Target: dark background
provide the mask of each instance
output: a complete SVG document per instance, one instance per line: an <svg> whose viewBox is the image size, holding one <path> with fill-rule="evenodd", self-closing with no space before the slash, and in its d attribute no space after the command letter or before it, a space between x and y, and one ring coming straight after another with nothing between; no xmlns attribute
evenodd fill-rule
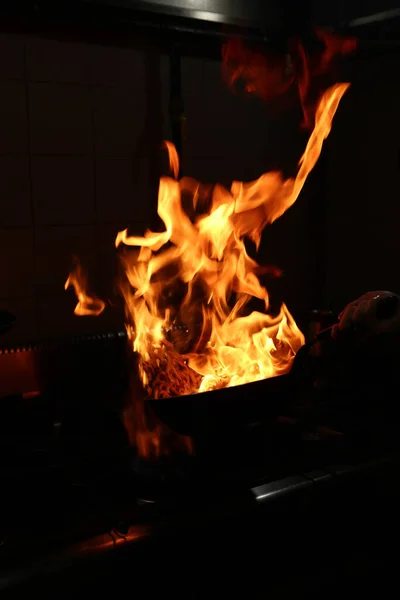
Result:
<svg viewBox="0 0 400 600"><path fill-rule="evenodd" d="M16 313L18 325L3 338L6 343L69 334L114 329L122 326L122 317L110 309L96 319L74 317L74 294L63 290L74 253L88 270L92 289L100 294L109 293L116 272L114 242L117 231L128 226L141 233L154 221L161 141L171 135L169 108L169 55L151 43L123 45L54 36L25 33L4 33L0 40L0 306ZM400 115L399 55L358 59L351 68L352 86L342 100L320 162L294 207L264 233L258 261L276 264L284 270L284 278L271 286L295 314L314 307L337 309L367 289L384 288L400 291L396 260L400 248L397 226L400 211L398 185ZM255 98L232 94L222 81L220 60L185 55L182 60L182 82L186 123L182 157L183 173L207 182L254 179L269 169L294 166L304 147L304 133L298 133L299 112L296 108L277 114Z"/></svg>

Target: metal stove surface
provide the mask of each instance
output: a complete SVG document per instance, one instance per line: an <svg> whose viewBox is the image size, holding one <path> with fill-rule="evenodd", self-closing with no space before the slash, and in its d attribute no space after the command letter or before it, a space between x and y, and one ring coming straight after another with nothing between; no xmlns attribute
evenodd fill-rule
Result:
<svg viewBox="0 0 400 600"><path fill-rule="evenodd" d="M287 422L254 426L235 441L221 437L219 446L195 456L177 455L154 462L140 460L129 446L117 412L104 408L94 412L82 403L80 411L72 401L73 415L66 410L61 420L54 421L54 398L46 395L29 398L15 397L4 400L1 406L1 469L3 508L0 517L2 572L1 586L9 587L16 576L19 581L59 568L66 556L76 560L145 540L154 539L167 532L204 527L233 515L239 519L277 503L281 506L289 499L310 498L343 481L388 468L398 457L393 448L380 449L349 443L345 436L306 431Z"/></svg>
<svg viewBox="0 0 400 600"><path fill-rule="evenodd" d="M2 355L4 375L15 372L5 383L8 390L16 390L23 380L26 392L39 383L43 390L40 395L16 394L0 400L0 473L2 484L2 509L0 513L0 590L18 595L38 584L42 597L47 586L49 597L54 597L54 584L76 595L77 580L85 579L90 586L112 573L111 590L115 590L116 573L123 579L141 560L140 573L157 559L158 569L178 558L189 570L212 554L219 565L220 553L230 557L242 547L249 560L261 540L268 539L277 557L288 555L286 540L294 538L309 545L323 522L339 532L353 531L358 517L369 506L369 528L372 515L379 515L380 523L390 512L387 504L400 496L395 475L400 463L396 419L373 412L359 432L353 422L360 422L359 405L366 405L364 395L354 411L349 398L313 399L318 408L315 418L255 424L200 442L194 456L179 454L154 462L143 461L133 452L120 419L128 367L124 360L124 339L109 337L63 347L56 353L52 348ZM309 426L320 421L326 427ZM24 364L23 377L20 362Z"/></svg>

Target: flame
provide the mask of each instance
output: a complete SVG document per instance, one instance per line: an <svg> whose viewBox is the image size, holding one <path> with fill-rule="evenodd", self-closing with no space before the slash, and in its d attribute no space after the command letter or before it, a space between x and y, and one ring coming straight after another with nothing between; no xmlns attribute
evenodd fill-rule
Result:
<svg viewBox="0 0 400 600"><path fill-rule="evenodd" d="M80 263L77 260L75 265L65 283L64 289L66 290L71 286L73 287L78 300L78 302L75 308L74 313L79 316L97 316L102 313L105 307L105 303L100 299L93 295L91 297L87 292L88 287L86 275Z"/></svg>
<svg viewBox="0 0 400 600"><path fill-rule="evenodd" d="M128 331L133 348L139 355L139 371L143 385L151 396L156 397L202 392L220 387L229 387L289 372L295 354L304 342L304 337L284 303L277 315L269 314L269 294L257 277L259 267L246 251L245 238L249 238L258 246L263 228L277 219L294 203L320 154L323 142L330 132L333 116L349 84L341 83L330 87L322 96L315 114L315 125L299 163L296 177L284 180L280 172L268 172L251 183L233 182L230 190L215 185L207 211L190 218L182 204L182 191L192 190L192 206L197 206L198 184L187 178L177 181L169 177L162 177L159 185L158 213L166 228L161 232L147 231L143 237L129 235L127 230L118 233L115 243L138 248L137 253L127 255L124 264L128 285L123 288L127 313ZM263 303L265 312L244 313L244 307L252 297ZM167 145L174 171L178 173L177 155L172 143Z"/></svg>
<svg viewBox="0 0 400 600"><path fill-rule="evenodd" d="M321 85L319 79L330 70L337 56L353 51L357 45L354 39L345 40L318 30L317 35L323 46L323 51L311 58L297 39L292 42L290 55L269 57L247 50L241 42L234 41L224 47L223 56L228 82L231 86L240 78L245 81L247 91L256 93L265 100L282 95L296 84L303 111L305 125L312 130L295 176L287 179L278 171L268 172L252 182L234 181L229 190L221 185L206 186L188 177L179 180L179 158L173 143L164 142L169 158L169 168L173 176L159 179L158 213L164 225L164 232L147 231L143 236L130 236L128 230L120 231L115 239L116 246L124 246L120 255L126 277L121 279L120 286L125 301L126 323L129 342L137 357L141 386L151 398L158 398L204 392L222 387L230 387L287 373L297 352L304 342L304 337L284 303L276 315L271 312L268 292L257 277L262 273L277 276L281 274L276 267L260 266L248 253L245 241L250 239L258 249L263 229L281 216L297 199L322 150L323 142L329 134L338 105L349 84ZM148 411L133 380L130 401L122 416L131 442L140 456L148 458L167 454L172 447L189 452L193 450L192 439L175 434ZM87 293L87 281L78 264L67 280L65 287L72 285L78 298L75 315L98 315L104 310L104 302ZM244 310L251 299L263 305L263 312Z"/></svg>
<svg viewBox="0 0 400 600"><path fill-rule="evenodd" d="M194 450L193 442L191 438L187 436L177 434L173 432L153 414L149 414L143 401L142 392L133 385L130 391L130 400L127 404L122 414L122 419L131 445L135 447L138 456L148 459L153 458L157 458L162 455L168 455L171 449L182 452L186 454L192 454Z"/></svg>
<svg viewBox="0 0 400 600"><path fill-rule="evenodd" d="M335 63L340 58L355 51L357 47L357 39L353 37L342 37L326 31L320 28L315 29L316 36L323 48L313 56L309 55L302 44L299 40L293 40L291 44L291 53L295 74L299 97L303 113L303 126L308 129L311 129L313 125L317 99L319 98L321 85L326 85L325 79L327 75L331 75L334 71Z"/></svg>
<svg viewBox="0 0 400 600"><path fill-rule="evenodd" d="M174 145L170 142L166 140L165 139L164 144L168 152L169 160L169 166L174 175L174 178L177 179L178 178L179 168L179 159L178 154Z"/></svg>

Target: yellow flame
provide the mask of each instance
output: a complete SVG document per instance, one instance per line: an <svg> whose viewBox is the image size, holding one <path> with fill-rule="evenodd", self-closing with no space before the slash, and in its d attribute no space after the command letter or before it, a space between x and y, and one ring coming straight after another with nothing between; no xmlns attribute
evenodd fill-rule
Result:
<svg viewBox="0 0 400 600"><path fill-rule="evenodd" d="M129 236L127 230L117 233L116 245L123 244L140 248L134 259L125 259L125 270L130 286L124 289L128 320L135 330L133 345L145 363L151 361L151 348L158 347L166 340L165 330L171 330L171 323L182 323L198 334L191 347L186 349L188 366L202 377L200 384L192 390L182 373L181 394L204 391L221 386L232 386L281 374L287 372L297 351L304 342L304 338L286 306L282 305L278 315L268 314L270 296L257 277L258 265L247 253L244 241L246 237L258 244L264 227L278 218L295 202L309 174L319 157L323 142L330 132L333 117L348 84L340 83L328 89L321 98L315 117L315 124L295 177L284 180L280 172L268 172L251 183L233 182L230 192L221 186L215 186L207 212L191 219L182 207L181 190L192 190L192 204L195 209L198 201L198 185L185 178L179 182L169 177L161 177L158 200L158 213L165 226L165 231L159 233L147 231L144 236ZM264 302L265 311L242 316L242 309L251 297ZM167 141L171 167L176 178L179 170L178 156L173 145ZM143 384L149 388L148 377L142 368ZM179 377L170 371L163 379ZM168 380L162 384L168 388Z"/></svg>
<svg viewBox="0 0 400 600"><path fill-rule="evenodd" d="M88 295L87 290L88 286L86 276L80 264L78 262L67 279L64 287L66 291L71 285L74 289L78 302L75 308L74 313L79 316L97 316L102 313L105 307L105 303L100 299L93 295Z"/></svg>

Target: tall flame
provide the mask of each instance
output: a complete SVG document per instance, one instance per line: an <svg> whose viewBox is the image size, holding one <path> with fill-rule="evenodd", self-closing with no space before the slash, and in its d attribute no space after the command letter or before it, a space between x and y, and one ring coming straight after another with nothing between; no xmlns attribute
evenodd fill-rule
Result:
<svg viewBox="0 0 400 600"><path fill-rule="evenodd" d="M340 82L327 89L316 104L310 91L310 75L324 73L336 56L355 50L355 40L343 40L320 33L325 49L312 71L302 45L298 45L299 70L295 77L287 73L281 59L276 59L272 69L260 55L240 54L244 48L235 46L233 55L226 50L224 58L226 64L233 65L230 83L239 75L247 81L249 91L259 92L264 99L284 93L296 79L305 120L312 130L303 155L299 162L296 176L286 179L277 171L264 173L259 179L248 183L233 181L230 191L217 183L207 195L199 182L187 177L178 181L179 158L173 143L165 142L173 177L161 177L158 198L158 214L164 224L163 232L148 231L142 236L130 236L127 229L118 233L115 244L134 247L121 253L126 277L120 284L125 301L128 337L139 358L139 372L142 384L150 397L157 398L201 392L221 387L229 387L282 374L289 371L296 353L304 342L304 337L284 303L277 314L271 314L268 292L258 279L260 272L279 273L275 267L260 267L248 254L245 243L246 238L259 245L263 229L282 215L296 201L310 172L317 162L340 101L349 84ZM150 418L138 396L133 393L131 402L126 408L123 419L130 438L140 455L148 457L168 452L171 446L192 450L191 439L174 434L155 418ZM75 313L79 315L99 315L105 307L104 302L87 292L87 279L78 263L64 286L73 286L78 299ZM244 312L245 306L253 298L264 304L264 312ZM245 59L238 72L236 62Z"/></svg>
<svg viewBox="0 0 400 600"><path fill-rule="evenodd" d="M290 370L294 356L305 340L286 306L282 305L278 315L269 314L269 295L257 277L258 265L247 253L244 241L248 237L258 246L263 228L277 219L294 203L320 154L323 142L330 132L333 117L348 84L340 83L329 88L321 97L315 116L315 124L295 177L284 180L280 172L268 172L251 183L233 182L230 191L220 186L215 186L207 212L191 219L182 207L182 192L191 191L192 205L197 206L198 183L186 178L178 181L169 177L161 177L158 200L158 213L166 228L162 233L147 231L143 237L129 236L127 230L118 233L115 243L139 248L138 253L125 259L125 269L129 285L124 288L129 327L134 350L140 355L140 370L142 381L149 394L155 397L201 392L223 386L232 386L281 374ZM243 308L252 297L264 302L265 311L243 315ZM178 174L178 158L173 144L167 143L171 168ZM183 340L174 333L186 328Z"/></svg>

